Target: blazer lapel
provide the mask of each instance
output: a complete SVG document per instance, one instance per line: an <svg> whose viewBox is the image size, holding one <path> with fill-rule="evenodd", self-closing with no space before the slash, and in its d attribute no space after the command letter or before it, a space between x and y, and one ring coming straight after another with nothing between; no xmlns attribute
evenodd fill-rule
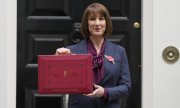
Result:
<svg viewBox="0 0 180 108"><path fill-rule="evenodd" d="M114 51L112 45L113 47L113 44L107 40L106 41L105 54L105 55L112 56L113 58L114 54Z"/></svg>
<svg viewBox="0 0 180 108"><path fill-rule="evenodd" d="M113 52L115 52L113 48L113 44L107 40L106 41L105 54L103 55L112 56L114 58L115 57L115 53ZM107 75L107 70L105 70L105 68L104 69L104 76L102 80L100 82L101 85L105 80ZM107 58L104 57L104 67L106 67L111 67L107 64L109 64L109 60L108 62Z"/></svg>

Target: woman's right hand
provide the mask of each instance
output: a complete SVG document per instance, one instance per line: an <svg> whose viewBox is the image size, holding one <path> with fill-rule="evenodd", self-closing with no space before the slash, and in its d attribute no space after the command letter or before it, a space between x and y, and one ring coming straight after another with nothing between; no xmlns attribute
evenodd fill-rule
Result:
<svg viewBox="0 0 180 108"><path fill-rule="evenodd" d="M71 53L70 49L62 47L63 48L58 48L56 51L55 55L64 55L71 54Z"/></svg>

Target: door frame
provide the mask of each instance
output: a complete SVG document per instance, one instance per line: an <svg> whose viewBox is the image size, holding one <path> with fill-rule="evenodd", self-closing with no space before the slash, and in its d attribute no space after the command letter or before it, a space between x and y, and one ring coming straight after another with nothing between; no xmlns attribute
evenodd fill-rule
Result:
<svg viewBox="0 0 180 108"><path fill-rule="evenodd" d="M8 94L4 95L6 97L0 97L3 99L7 99L7 100L6 104L7 108L16 108L16 67L17 63L16 57L17 57L16 53L17 49L16 50L17 40L17 1L15 0L3 0L4 4L5 2L5 7L4 11L6 14L6 23L4 26L6 31L2 31L6 34L5 36L6 40L4 49L2 51L6 53L6 58L4 61L0 61L0 62L5 63L7 64L3 65L6 67L5 72L5 76L7 76L8 77L4 79L7 80L2 82L7 82L7 87L4 89L8 92L6 93ZM142 72L142 108L153 108L153 59L153 10L153 1L147 0L142 0L142 49L142 67L143 65ZM0 33L1 36L4 33ZM0 40L0 42L3 41L5 40Z"/></svg>

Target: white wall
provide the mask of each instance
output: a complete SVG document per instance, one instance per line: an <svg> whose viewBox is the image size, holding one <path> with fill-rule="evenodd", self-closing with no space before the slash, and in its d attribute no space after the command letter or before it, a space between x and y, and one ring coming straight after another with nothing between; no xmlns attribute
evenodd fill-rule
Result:
<svg viewBox="0 0 180 108"><path fill-rule="evenodd" d="M165 62L162 58L162 53L165 47L169 46L171 45L177 47L180 51L180 37L179 39L180 31L180 11L179 13L180 7L179 8L180 1L178 0L152 0L154 1L148 0L143 0L143 55L143 108L179 108L180 106L180 83L179 85L180 80L179 75L180 77L180 60L173 64L169 64Z"/></svg>
<svg viewBox="0 0 180 108"><path fill-rule="evenodd" d="M179 3L180 5L180 0L154 0L154 5L153 28L154 33L153 36L153 64L153 96L154 108L180 108L180 60L179 60L174 64L167 64L162 58L162 52L164 48L170 45L177 47L180 51L180 8Z"/></svg>
<svg viewBox="0 0 180 108"><path fill-rule="evenodd" d="M179 37L180 33L180 12L178 12L180 9L179 5L180 1L178 0L143 0L142 4L143 4L142 12L143 16L142 27L143 28L142 32L143 66L143 97L142 95L143 101L143 108L180 108L180 102L178 101L180 97L180 84L178 84L180 81L179 75L180 77L180 60L174 64L171 65L166 63L162 60L162 52L165 47L171 45L176 46L180 51L180 43L179 45L180 39ZM16 0L0 0L0 44L0 104L0 108L16 108L16 103L15 99L16 97L16 24Z"/></svg>
<svg viewBox="0 0 180 108"><path fill-rule="evenodd" d="M6 14L5 9L6 9L5 5L5 1L4 0L0 0L0 107L3 108L7 108L7 90L6 92L7 88L6 90L7 86L7 75L6 71L7 73L6 65L7 61L6 63L6 36L5 36L6 34L5 29L6 31L5 27L6 29L6 22L5 24L6 18Z"/></svg>

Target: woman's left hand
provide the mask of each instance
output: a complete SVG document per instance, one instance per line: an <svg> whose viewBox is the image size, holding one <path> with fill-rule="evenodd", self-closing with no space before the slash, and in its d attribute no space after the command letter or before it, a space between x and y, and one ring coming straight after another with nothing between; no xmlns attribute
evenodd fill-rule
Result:
<svg viewBox="0 0 180 108"><path fill-rule="evenodd" d="M90 94L86 94L86 96L93 97L102 97L104 94L104 88L98 85L94 84L94 86L95 90L91 93Z"/></svg>

